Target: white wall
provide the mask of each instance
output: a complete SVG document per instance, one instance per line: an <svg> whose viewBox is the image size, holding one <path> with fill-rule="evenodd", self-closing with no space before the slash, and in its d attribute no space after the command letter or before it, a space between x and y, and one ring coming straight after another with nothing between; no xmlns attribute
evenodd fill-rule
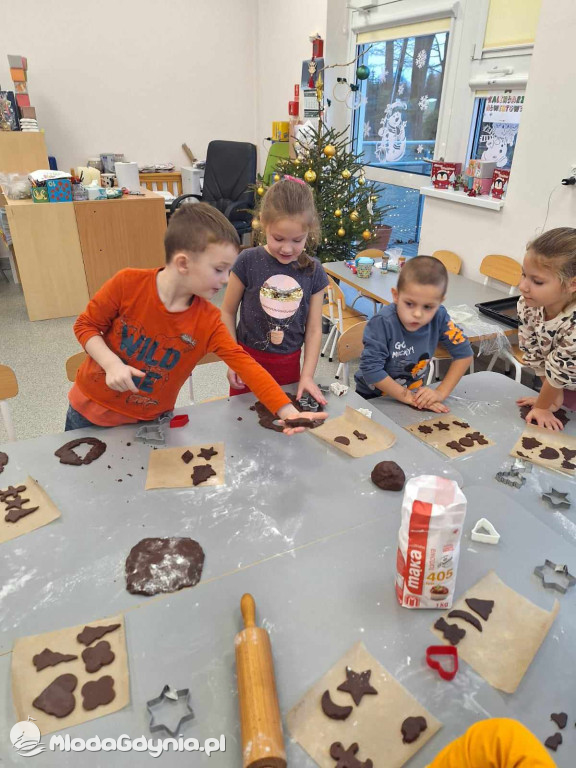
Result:
<svg viewBox="0 0 576 768"><path fill-rule="evenodd" d="M257 134L259 145L260 171L264 167L269 143L262 144L263 140L271 135L272 122L278 120L288 120L288 102L293 100L294 84L300 82L302 60L311 58L312 46L308 36L318 33L325 39L328 0L290 0L284 3L277 0L258 0L257 31L257 60L255 76L257 99Z"/></svg>
<svg viewBox="0 0 576 768"><path fill-rule="evenodd" d="M570 167L576 163L576 147L574 127L576 123L576 102L573 98L576 69L573 53L576 36L576 9L573 0L543 0L526 94L526 99L517 141L507 197L503 209L496 212L430 198L425 203L419 253L430 253L439 248L454 250L464 259L463 274L474 279L480 279L478 269L483 256L489 253L503 253L522 261L526 242L539 234L544 223L550 193L554 190L546 230L558 226L576 226L576 188L559 186L560 180L569 174Z"/></svg>
<svg viewBox="0 0 576 768"><path fill-rule="evenodd" d="M46 3L33 0L2 0L0 7L0 82L4 88L12 87L6 53L27 55L29 62L29 91L41 127L45 129L49 153L56 156L61 169L85 163L87 156L117 151L138 162L173 162L178 166L189 163L180 145L185 141L199 158L204 157L207 144L211 139L231 139L257 142L256 73L257 25L258 0L172 0L162 3L157 0L99 0L95 2L68 0ZM298 19L292 19L292 30L299 28ZM270 60L278 51L269 49ZM289 52L283 49L280 54L289 58Z"/></svg>

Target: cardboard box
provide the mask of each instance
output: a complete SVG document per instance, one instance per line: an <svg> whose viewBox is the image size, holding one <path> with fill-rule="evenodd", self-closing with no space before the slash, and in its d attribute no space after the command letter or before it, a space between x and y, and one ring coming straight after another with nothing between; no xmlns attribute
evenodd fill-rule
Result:
<svg viewBox="0 0 576 768"><path fill-rule="evenodd" d="M72 202L72 188L70 179L49 179L46 183L46 187L48 191L48 196L51 203L56 202Z"/></svg>
<svg viewBox="0 0 576 768"><path fill-rule="evenodd" d="M35 107L29 106L24 106L20 108L22 118L29 119L37 119Z"/></svg>
<svg viewBox="0 0 576 768"><path fill-rule="evenodd" d="M26 82L26 73L24 69L18 68L11 68L10 71L13 82Z"/></svg>
<svg viewBox="0 0 576 768"><path fill-rule="evenodd" d="M498 168L494 170L492 179L490 192L491 196L497 199L502 199L506 192L510 174L510 170L498 169Z"/></svg>
<svg viewBox="0 0 576 768"><path fill-rule="evenodd" d="M480 160L478 159L470 159L466 173L466 174L475 178L490 179L492 178L492 174L496 167L496 162Z"/></svg>
<svg viewBox="0 0 576 768"><path fill-rule="evenodd" d="M30 95L26 94L17 93L16 96L16 101L19 108L25 107L29 107L30 105L30 101L29 96Z"/></svg>
<svg viewBox="0 0 576 768"><path fill-rule="evenodd" d="M31 190L32 195L32 199L34 203L49 203L50 201L48 196L48 192L47 187L43 186L44 187L32 187Z"/></svg>
<svg viewBox="0 0 576 768"><path fill-rule="evenodd" d="M448 189L453 186L455 178L461 173L462 163L453 163L441 161L432 162L431 178L433 187L439 189Z"/></svg>

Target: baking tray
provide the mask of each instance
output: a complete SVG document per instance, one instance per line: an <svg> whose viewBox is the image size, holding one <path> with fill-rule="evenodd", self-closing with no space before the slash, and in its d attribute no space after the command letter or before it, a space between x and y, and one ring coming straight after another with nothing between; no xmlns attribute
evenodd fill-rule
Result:
<svg viewBox="0 0 576 768"><path fill-rule="evenodd" d="M475 304L479 312L499 322L512 328L518 328L519 324L517 309L518 296L511 296L502 299Z"/></svg>

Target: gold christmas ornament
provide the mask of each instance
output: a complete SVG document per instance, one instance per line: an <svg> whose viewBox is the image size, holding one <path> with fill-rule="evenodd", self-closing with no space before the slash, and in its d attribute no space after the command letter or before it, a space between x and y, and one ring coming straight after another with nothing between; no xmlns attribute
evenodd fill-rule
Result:
<svg viewBox="0 0 576 768"><path fill-rule="evenodd" d="M345 236L346 232L346 230L342 227L340 227L337 232L338 236L343 237Z"/></svg>
<svg viewBox="0 0 576 768"><path fill-rule="evenodd" d="M348 169L344 169L341 174L342 178L346 179L346 180L350 178L351 177L351 173Z"/></svg>
<svg viewBox="0 0 576 768"><path fill-rule="evenodd" d="M278 182L280 179L280 175L277 173L275 173L273 177L274 182Z"/></svg>
<svg viewBox="0 0 576 768"><path fill-rule="evenodd" d="M256 230L260 229L261 226L260 221L257 217L253 218L251 223L252 229Z"/></svg>
<svg viewBox="0 0 576 768"><path fill-rule="evenodd" d="M300 159L298 158L297 157L294 161L294 165L297 166L299 166L301 163Z"/></svg>
<svg viewBox="0 0 576 768"><path fill-rule="evenodd" d="M332 145L329 144L324 147L323 152L327 157L333 157L336 153L336 148Z"/></svg>
<svg viewBox="0 0 576 768"><path fill-rule="evenodd" d="M378 198L378 195L371 195L371 199L373 202L377 202Z"/></svg>
<svg viewBox="0 0 576 768"><path fill-rule="evenodd" d="M311 183L315 182L317 176L315 171L311 169L309 169L304 173L304 178L306 182Z"/></svg>
<svg viewBox="0 0 576 768"><path fill-rule="evenodd" d="M368 230L364 230L362 234L363 239L367 241L367 240L371 239L372 235L372 233Z"/></svg>
<svg viewBox="0 0 576 768"><path fill-rule="evenodd" d="M355 211L352 211L350 215L350 219L355 222L359 220L360 219L360 215L358 211L354 210Z"/></svg>
<svg viewBox="0 0 576 768"><path fill-rule="evenodd" d="M361 186L364 186L366 182L366 180L364 176L360 176L358 180L358 184Z"/></svg>
<svg viewBox="0 0 576 768"><path fill-rule="evenodd" d="M257 189L257 193L259 196L263 196L265 191L263 187L258 187Z"/></svg>
<svg viewBox="0 0 576 768"><path fill-rule="evenodd" d="M340 218L342 215L342 210L340 209L336 209L334 212L335 217L336 217Z"/></svg>

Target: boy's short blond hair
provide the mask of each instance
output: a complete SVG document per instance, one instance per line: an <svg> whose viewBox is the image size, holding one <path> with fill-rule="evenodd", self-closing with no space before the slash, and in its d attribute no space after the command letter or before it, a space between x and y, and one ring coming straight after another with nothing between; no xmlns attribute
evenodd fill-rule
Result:
<svg viewBox="0 0 576 768"><path fill-rule="evenodd" d="M165 234L164 241L166 257L166 263L170 263L175 254L181 252L192 254L198 254L204 252L209 245L219 243L229 243L233 245L239 250L240 242L239 236L234 227L223 214L211 205L205 203L183 204L171 217Z"/></svg>
<svg viewBox="0 0 576 768"><path fill-rule="evenodd" d="M398 293L410 283L415 283L421 285L430 285L437 286L444 297L448 283L448 273L442 262L435 258L430 256L418 256L411 259L407 260L399 275L397 286Z"/></svg>

